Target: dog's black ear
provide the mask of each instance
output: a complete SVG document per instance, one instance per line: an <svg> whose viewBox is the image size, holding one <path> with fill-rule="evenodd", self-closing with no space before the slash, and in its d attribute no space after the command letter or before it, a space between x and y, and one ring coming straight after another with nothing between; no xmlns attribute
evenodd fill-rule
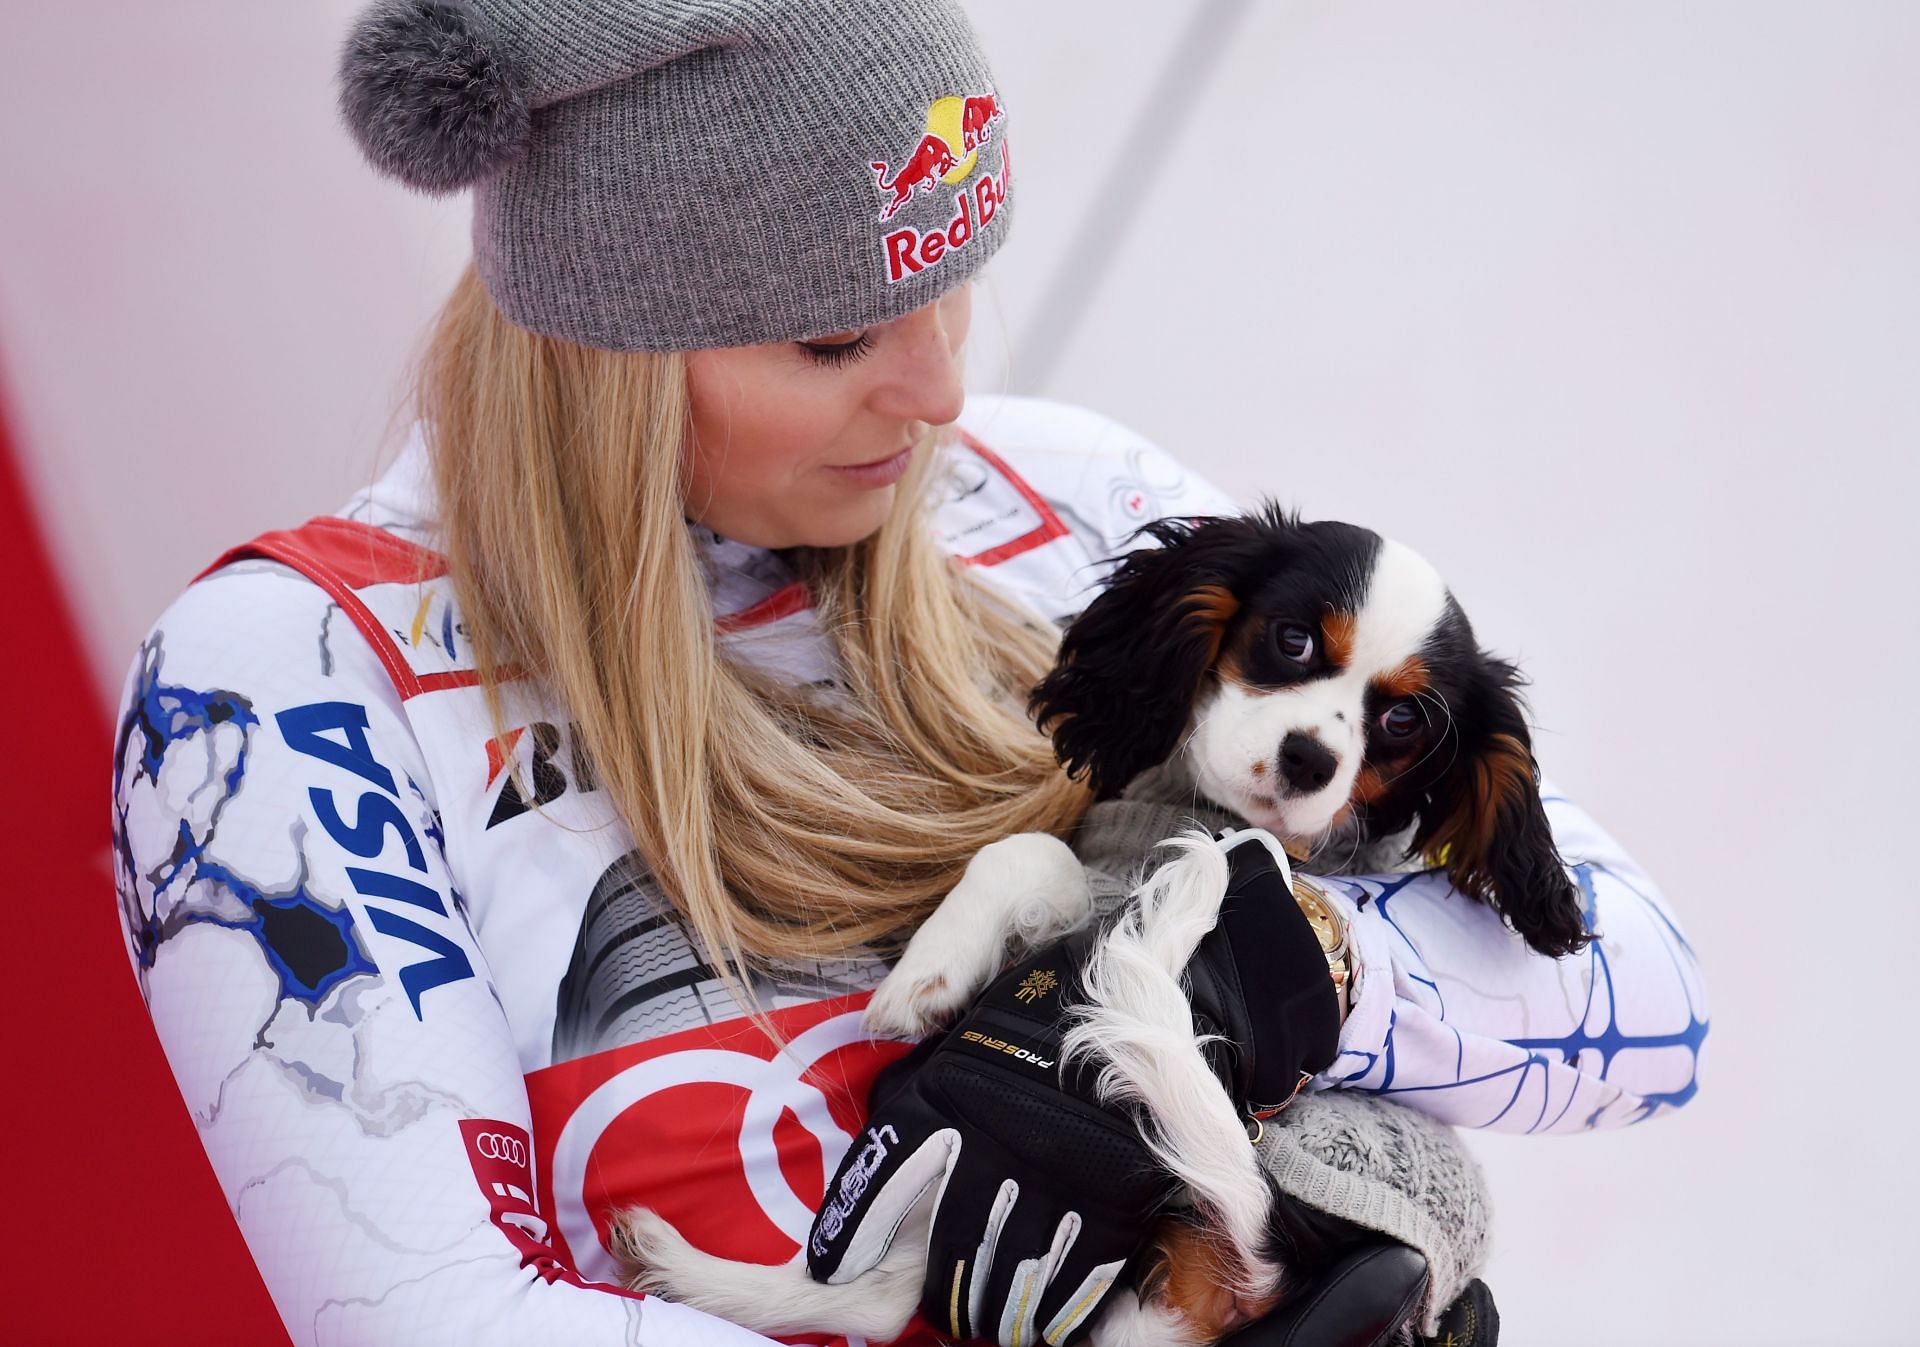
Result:
<svg viewBox="0 0 1920 1347"><path fill-rule="evenodd" d="M1114 796L1138 773L1171 757L1241 601L1245 579L1292 523L1274 509L1264 516L1158 521L1143 529L1162 544L1130 553L1115 570L1107 586L1066 629L1054 669L1035 688L1028 702L1038 727L1052 738L1058 758L1071 774L1083 775L1099 797Z"/></svg>
<svg viewBox="0 0 1920 1347"><path fill-rule="evenodd" d="M1494 905L1533 949L1556 958L1577 951L1589 942L1579 894L1556 848L1540 796L1536 764L1520 689L1525 680L1511 663L1481 654L1473 685L1454 714L1453 727L1460 740L1451 766L1429 792L1412 845L1431 863L1444 867L1456 889Z"/></svg>

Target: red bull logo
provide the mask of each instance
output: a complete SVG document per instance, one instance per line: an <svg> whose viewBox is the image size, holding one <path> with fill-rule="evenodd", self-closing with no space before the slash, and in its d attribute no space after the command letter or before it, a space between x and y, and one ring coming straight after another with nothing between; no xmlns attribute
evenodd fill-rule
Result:
<svg viewBox="0 0 1920 1347"><path fill-rule="evenodd" d="M876 161L872 165L880 191L892 194L879 217L883 223L888 220L919 191L934 189L939 179L961 162L944 139L928 133L902 168L888 181L888 165Z"/></svg>
<svg viewBox="0 0 1920 1347"><path fill-rule="evenodd" d="M967 98L963 104L961 116L964 148L970 152L984 143L990 134L990 124L1002 117L995 98L992 94Z"/></svg>
<svg viewBox="0 0 1920 1347"><path fill-rule="evenodd" d="M870 163L883 203L878 219L884 223L922 194L935 192L943 185L960 187L953 198L955 213L945 228L925 232L908 226L886 234L882 243L890 284L937 263L947 253L965 247L1005 202L1011 164L1005 137L1001 137L999 174L984 171L969 185L982 151L994 137L996 124L1004 117L994 94L939 98L930 106L925 134L898 170L885 162Z"/></svg>

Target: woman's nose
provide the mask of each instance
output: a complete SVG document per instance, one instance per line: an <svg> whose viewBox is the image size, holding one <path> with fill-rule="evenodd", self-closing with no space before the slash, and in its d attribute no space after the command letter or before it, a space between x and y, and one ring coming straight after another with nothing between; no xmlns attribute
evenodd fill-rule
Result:
<svg viewBox="0 0 1920 1347"><path fill-rule="evenodd" d="M896 320L891 333L892 357L874 397L875 409L891 417L942 425L958 419L965 401L964 368L964 300L959 306L935 301Z"/></svg>

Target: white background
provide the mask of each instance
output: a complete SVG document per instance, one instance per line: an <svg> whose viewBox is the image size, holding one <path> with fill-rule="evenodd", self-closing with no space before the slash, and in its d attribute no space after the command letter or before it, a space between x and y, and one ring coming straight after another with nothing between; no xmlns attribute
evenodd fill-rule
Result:
<svg viewBox="0 0 1920 1347"><path fill-rule="evenodd" d="M1495 1181L1497 1251L1490 1273L1513 1344L1912 1342L1914 876L1911 844L1920 707L1898 679L1920 665L1913 513L1920 492L1920 6L1798 3L1124 5L971 0L1020 142L1018 227L978 297L973 382L1079 401L1136 426L1231 489L1378 527L1435 559L1489 643L1531 671L1545 767L1635 851L1673 897L1706 964L1713 1018L1700 1098L1680 1114L1625 1133L1566 1139L1476 1137ZM372 175L334 122L330 77L348 1L6 4L0 76L0 360L23 447L108 691L149 619L225 545L332 508L376 469L425 323L467 255L465 202L428 202Z"/></svg>

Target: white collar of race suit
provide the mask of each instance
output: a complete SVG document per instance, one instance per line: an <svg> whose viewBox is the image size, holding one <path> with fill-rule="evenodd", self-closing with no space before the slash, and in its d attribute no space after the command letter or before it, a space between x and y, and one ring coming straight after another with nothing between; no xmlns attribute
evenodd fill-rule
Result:
<svg viewBox="0 0 1920 1347"><path fill-rule="evenodd" d="M415 422L391 467L368 489L355 498L348 515L383 528L392 529L437 550L437 503L422 425ZM698 554L717 618L739 614L772 596L796 578L786 553L728 538L689 520L688 529Z"/></svg>

